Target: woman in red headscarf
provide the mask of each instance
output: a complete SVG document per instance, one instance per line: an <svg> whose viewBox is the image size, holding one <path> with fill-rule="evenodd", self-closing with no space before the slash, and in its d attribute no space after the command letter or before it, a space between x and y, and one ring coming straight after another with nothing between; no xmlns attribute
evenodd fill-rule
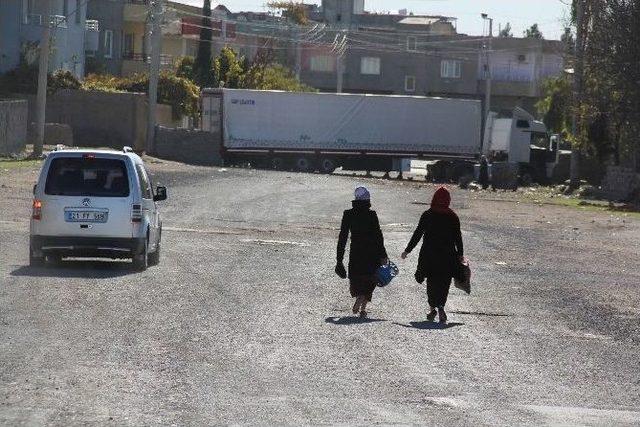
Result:
<svg viewBox="0 0 640 427"><path fill-rule="evenodd" d="M417 269L415 275L416 281L421 284L427 278L427 292L430 311L426 319L433 321L437 314L441 323L447 322L447 316L444 308L446 303L452 278L455 276L464 254L459 218L450 208L451 196L447 188L441 187L435 192L431 204L431 208L423 213L416 229L409 243L401 256L404 260L422 238L423 242L420 252Z"/></svg>

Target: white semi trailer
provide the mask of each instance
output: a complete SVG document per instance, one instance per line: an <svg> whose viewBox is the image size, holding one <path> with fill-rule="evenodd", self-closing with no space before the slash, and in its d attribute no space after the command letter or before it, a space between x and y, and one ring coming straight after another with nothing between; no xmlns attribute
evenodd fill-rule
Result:
<svg viewBox="0 0 640 427"><path fill-rule="evenodd" d="M229 163L250 162L259 166L280 169L291 168L302 171L318 170L328 174L338 167L349 169L390 171L400 169L402 159L415 158L450 161L453 168L469 170L472 164L482 153L482 105L478 100L404 96L310 93L234 89L204 89L202 97L202 129L220 134L223 159ZM530 148L532 125L526 126L518 118L509 129L499 148L499 152L514 153L513 162L529 162L525 154ZM484 153L495 151L490 146L492 138L488 138ZM505 122L498 132L506 133ZM488 122L487 131L494 132ZM492 114L489 121L495 122Z"/></svg>

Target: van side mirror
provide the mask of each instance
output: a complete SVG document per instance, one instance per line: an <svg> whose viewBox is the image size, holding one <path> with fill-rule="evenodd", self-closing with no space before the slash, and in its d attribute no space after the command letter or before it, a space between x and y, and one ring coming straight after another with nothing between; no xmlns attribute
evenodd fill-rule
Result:
<svg viewBox="0 0 640 427"><path fill-rule="evenodd" d="M166 187L161 186L157 186L155 194L154 197L154 201L162 201L167 199L167 191Z"/></svg>

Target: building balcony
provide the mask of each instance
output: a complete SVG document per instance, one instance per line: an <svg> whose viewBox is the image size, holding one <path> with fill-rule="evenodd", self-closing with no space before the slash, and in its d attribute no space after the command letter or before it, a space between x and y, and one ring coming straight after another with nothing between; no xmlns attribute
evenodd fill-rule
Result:
<svg viewBox="0 0 640 427"><path fill-rule="evenodd" d="M127 0L124 6L123 17L125 22L138 22L142 23L146 22L148 11L148 0Z"/></svg>
<svg viewBox="0 0 640 427"><path fill-rule="evenodd" d="M31 26L43 26L46 19L46 15L38 14L26 14L23 18L23 24ZM50 15L49 17L50 19L49 24L51 28L60 28L64 29L68 28L67 17L60 15Z"/></svg>
<svg viewBox="0 0 640 427"><path fill-rule="evenodd" d="M94 52L98 50L99 46L99 21L95 20L86 20L85 45L85 51Z"/></svg>
<svg viewBox="0 0 640 427"><path fill-rule="evenodd" d="M125 52L122 56L123 61L122 64L122 76L129 76L134 74L145 73L149 71L150 55L143 53ZM161 70L172 69L174 64L174 57L170 55L163 55L160 56L160 66Z"/></svg>

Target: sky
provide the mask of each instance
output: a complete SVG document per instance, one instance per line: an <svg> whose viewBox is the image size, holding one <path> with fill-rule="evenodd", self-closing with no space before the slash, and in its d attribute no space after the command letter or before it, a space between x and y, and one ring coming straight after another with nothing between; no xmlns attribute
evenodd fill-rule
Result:
<svg viewBox="0 0 640 427"><path fill-rule="evenodd" d="M483 21L479 15L484 12L494 19L494 35L496 35L500 26L504 27L508 21L513 29L514 36L522 36L523 31L534 23L538 23L541 31L546 39L559 39L569 12L568 0L435 0L365 0L365 9L369 11L395 11L405 8L417 14L441 15L458 17L458 32L473 35L483 35ZM264 5L268 0L224 0L220 2L234 12L251 10L256 11L265 10ZM181 2L198 6L202 6L202 0L176 0ZM321 0L304 0L304 3L321 4Z"/></svg>

